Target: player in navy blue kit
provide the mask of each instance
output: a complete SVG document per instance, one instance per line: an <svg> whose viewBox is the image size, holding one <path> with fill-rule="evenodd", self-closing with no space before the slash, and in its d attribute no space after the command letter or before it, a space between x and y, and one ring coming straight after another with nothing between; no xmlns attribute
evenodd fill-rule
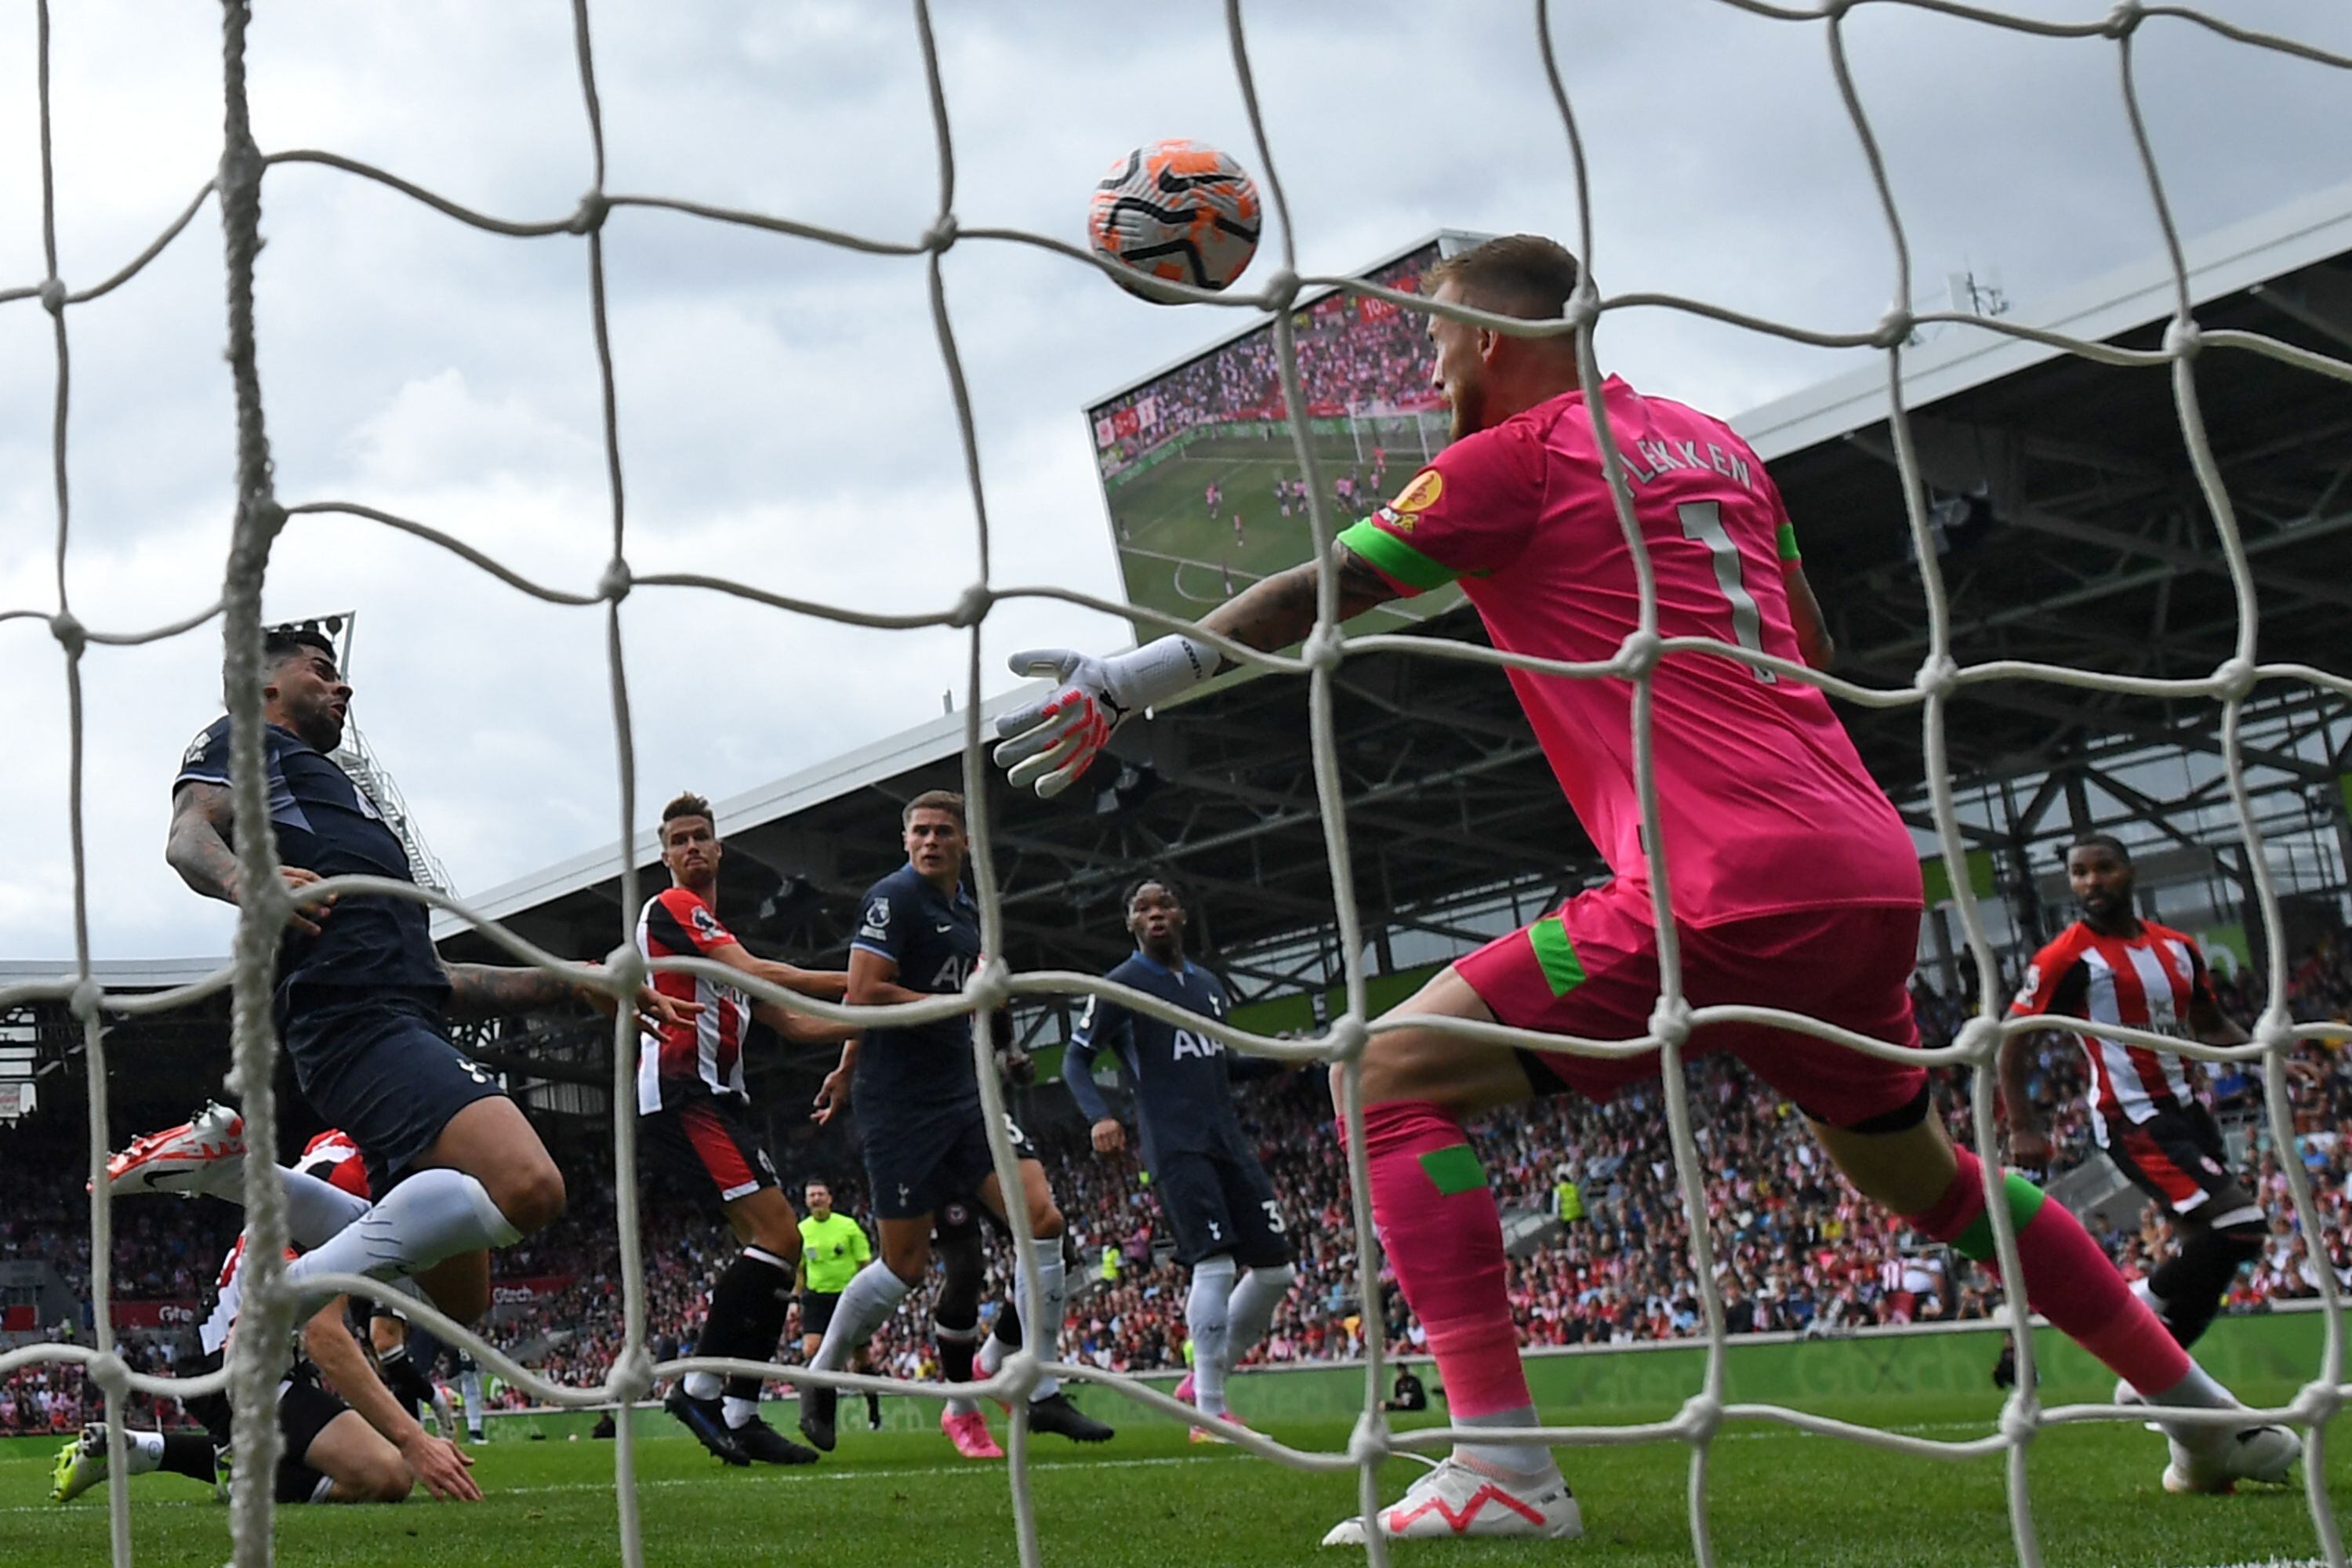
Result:
<svg viewBox="0 0 2352 1568"><path fill-rule="evenodd" d="M1090 998L1065 1054L1064 1080L1091 1126L1096 1151L1109 1155L1126 1147L1126 1132L1092 1079L1095 1058L1108 1050L1135 1094L1142 1163L1177 1241L1177 1260L1193 1270L1186 1313L1193 1351L1193 1369L1176 1392L1209 1415L1234 1421L1225 1404L1225 1382L1232 1366L1263 1338L1296 1276L1279 1202L1232 1108L1230 1081L1281 1071L1279 1065L1258 1058L1231 1058L1220 1040L1098 998ZM1134 883L1124 900L1127 924L1139 950L1107 976L1206 1018L1223 1020L1232 1006L1221 982L1184 956L1185 908L1178 889L1164 878ZM1195 1440L1213 1440L1205 1428L1192 1428Z"/></svg>
<svg viewBox="0 0 2352 1568"><path fill-rule="evenodd" d="M961 1015L913 1027L874 1028L845 1046L842 1061L819 1097L819 1120L836 1114L852 1086L879 1237L879 1254L844 1289L812 1366L839 1372L927 1273L935 1215L956 1200L973 1198L1002 1217L1007 1199L994 1172L974 1063L971 1019ZM961 883L968 842L961 795L932 790L914 797L902 811L902 839L909 861L869 889L852 945L845 1000L855 1005L890 1005L961 993L982 955L977 906ZM1064 1317L1063 1219L1026 1136L1009 1119L1043 1301L1020 1300L1021 1314L1051 1358ZM1106 1440L1112 1429L1079 1412L1048 1378L1036 1386L1030 1406L1033 1426L1082 1441ZM937 1321L943 1372L950 1382L967 1381L978 1342L976 1300L966 1322ZM811 1442L824 1451L835 1448L836 1390L811 1387L802 1394L800 1425ZM961 1452L984 1433L958 1432L982 1417L943 1412L942 1425Z"/></svg>
<svg viewBox="0 0 2352 1568"><path fill-rule="evenodd" d="M376 1204L367 1215L289 1266L289 1279L323 1272L417 1277L439 1307L462 1321L488 1307L488 1247L508 1246L556 1219L565 1205L564 1180L529 1122L488 1071L457 1050L442 1029L445 1010L492 1016L557 1007L583 999L610 1014L612 1001L540 969L444 963L431 943L426 906L403 898L352 895L298 911L286 927L276 964L275 1018L303 1095L321 1116L347 1131L364 1157ZM310 626L266 630L262 658L266 784L283 878L290 891L345 873L414 880L402 841L331 755L340 743L352 689L340 678L331 640ZM234 904L240 902L229 768L231 720L223 716L191 742L175 780L166 860L194 891ZM698 1010L642 988L635 1002L646 1028L683 1020Z"/></svg>

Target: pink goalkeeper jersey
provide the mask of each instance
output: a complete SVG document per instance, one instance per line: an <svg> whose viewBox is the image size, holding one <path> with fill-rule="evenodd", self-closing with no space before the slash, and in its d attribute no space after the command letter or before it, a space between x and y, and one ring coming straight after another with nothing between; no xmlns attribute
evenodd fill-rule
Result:
<svg viewBox="0 0 2352 1568"><path fill-rule="evenodd" d="M1654 677L1655 777L1677 918L1697 927L1797 909L1860 905L1919 908L1922 887L1915 845L1820 690L1711 653L1676 652L1663 659ZM1499 648L1569 661L1607 660L1638 623L1638 585L1580 392L1570 392L1446 448L1387 505L1341 536L1351 551L1409 595L1459 579ZM1724 424L1681 405L1648 398L1612 376L1603 394L1656 578L1661 635L1702 636L1801 661L1780 559L1789 519L1760 459ZM1508 676L1573 809L1618 879L1647 883L1631 731L1633 682L1511 671Z"/></svg>

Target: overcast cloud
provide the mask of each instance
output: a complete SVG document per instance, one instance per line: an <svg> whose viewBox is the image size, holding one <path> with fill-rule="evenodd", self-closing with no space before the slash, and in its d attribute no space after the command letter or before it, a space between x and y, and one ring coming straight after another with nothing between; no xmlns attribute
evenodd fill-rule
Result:
<svg viewBox="0 0 2352 1568"><path fill-rule="evenodd" d="M973 521L919 260L877 258L664 214L622 211L605 231L631 561L639 572L697 569L824 601L898 610L942 606L977 575ZM343 498L430 521L541 580L587 592L606 560L608 518L583 240L482 235L376 185L317 166L278 166L266 176L258 297L262 380L283 501ZM1831 77L1823 26L1765 22L1708 0L1562 0L1559 59L1591 159L1596 274L1607 291L1673 289L1815 328L1866 328L1895 293L1891 245ZM432 548L356 519L299 518L277 547L265 609L272 617L358 610L354 712L463 891L477 893L613 838L617 791L599 612L538 605ZM1305 271L1350 270L1438 226L1574 234L1573 175L1523 5L1434 5L1256 4L1249 39ZM933 143L910 12L867 4L622 5L592 5L612 190L687 196L904 240L926 228L936 203ZM2155 251L2158 233L2126 130L2113 44L2032 40L1890 5L1852 17L1854 66L1897 187L1922 296L1968 265L2031 302ZM264 149L331 148L504 217L570 213L591 179L567 6L264 3L250 35L254 123ZM131 285L68 314L73 353L68 585L77 615L112 630L159 625L215 597L229 529L232 438L217 208L208 204L186 234ZM1078 238L1090 184L1129 146L1167 134L1213 141L1257 167L1215 4L1171 0L1129 28L1098 5L942 4L935 16L956 142L960 219ZM976 407L999 579L1118 592L1081 405L1242 322L1234 312L1145 306L1070 263L1024 247L968 244L948 258L950 300ZM643 803L688 785L723 798L928 719L963 676L960 634L859 632L703 595L646 589L625 606ZM135 255L211 174L220 142L219 33L213 7L77 0L55 8L52 80L61 275L83 288ZM88 656L87 787L93 951L102 959L223 952L230 912L189 895L161 862L169 779L184 742L218 712L216 631ZM2183 229L2202 233L2335 184L2352 167L2352 79L2169 23L2142 30L2143 98ZM64 661L39 622L0 623L0 956L70 954ZM26 302L0 307L0 609L55 608L48 318ZM1601 358L1640 383L1729 416L1859 363L1659 310L1610 317ZM15 7L0 37L0 288L42 277L33 18ZM987 625L992 691L1013 647L1124 641L1123 624L1060 605L1008 604ZM2213 14L2352 49L2352 14L2288 0L2216 1ZM2106 5L2042 4L2034 16L2095 18Z"/></svg>

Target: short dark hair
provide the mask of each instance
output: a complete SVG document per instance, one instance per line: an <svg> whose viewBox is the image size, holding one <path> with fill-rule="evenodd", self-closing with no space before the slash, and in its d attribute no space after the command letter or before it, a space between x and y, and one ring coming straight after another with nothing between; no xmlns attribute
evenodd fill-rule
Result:
<svg viewBox="0 0 2352 1568"><path fill-rule="evenodd" d="M691 791L686 791L679 794L664 806L660 820L664 833L669 822L682 817L699 816L710 822L715 832L715 816L706 798Z"/></svg>
<svg viewBox="0 0 2352 1568"><path fill-rule="evenodd" d="M1136 898L1146 886L1160 885L1172 897L1180 908L1189 910L1190 904L1183 889L1171 877L1155 872L1139 878L1128 886L1121 898L1120 909L1123 915L1131 910Z"/></svg>
<svg viewBox="0 0 2352 1568"><path fill-rule="evenodd" d="M1575 256L1556 241L1539 236L1522 234L1491 238L1435 264L1423 275L1423 290L1431 294L1446 282L1454 282L1471 303L1496 312L1534 320L1559 319L1582 279L1582 269Z"/></svg>
<svg viewBox="0 0 2352 1568"><path fill-rule="evenodd" d="M306 648L325 654L331 661L336 660L336 647L330 637L315 621L262 627L260 671L265 679L281 665L299 651ZM224 703L227 700L227 670L225 658L223 672Z"/></svg>
<svg viewBox="0 0 2352 1568"><path fill-rule="evenodd" d="M968 827L964 798L961 794L948 790L935 789L923 792L908 802L902 809L902 826L910 826L914 816L918 811L929 809L944 811L954 816L960 826Z"/></svg>
<svg viewBox="0 0 2352 1568"><path fill-rule="evenodd" d="M2117 837L2105 832L2091 832L2079 835L2068 844L2063 859L2070 858L2073 851L2079 848L2102 847L2110 851L2127 867L2133 863L2129 848Z"/></svg>

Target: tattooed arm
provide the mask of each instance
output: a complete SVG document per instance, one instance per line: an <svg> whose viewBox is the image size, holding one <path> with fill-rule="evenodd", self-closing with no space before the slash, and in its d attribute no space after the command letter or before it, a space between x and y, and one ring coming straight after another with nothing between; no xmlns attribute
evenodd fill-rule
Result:
<svg viewBox="0 0 2352 1568"><path fill-rule="evenodd" d="M1317 606L1317 574L1311 561L1263 579L1202 618L1201 626L1259 651L1273 651L1304 639L1314 626ZM1397 589L1343 543L1334 540L1329 565L1339 577L1339 619L1343 622L1398 596ZM1218 666L1218 673L1236 667L1236 660L1223 657Z"/></svg>
<svg viewBox="0 0 2352 1568"><path fill-rule="evenodd" d="M188 886L199 894L235 905L240 903L238 868L231 839L234 828L233 795L230 787L194 780L182 784L173 795L173 808L165 851L166 861ZM289 917L290 927L307 936L317 936L332 903L332 900ZM281 876L290 890L322 880L314 871L300 867L281 867Z"/></svg>

